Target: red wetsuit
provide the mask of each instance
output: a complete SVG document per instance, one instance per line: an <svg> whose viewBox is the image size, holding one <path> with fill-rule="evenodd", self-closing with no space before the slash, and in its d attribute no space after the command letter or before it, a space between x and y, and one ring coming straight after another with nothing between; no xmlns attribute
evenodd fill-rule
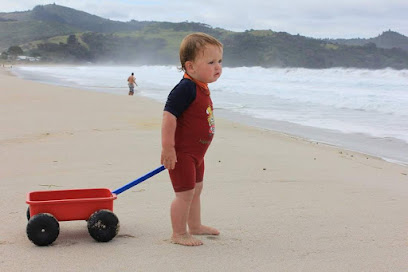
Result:
<svg viewBox="0 0 408 272"><path fill-rule="evenodd" d="M196 182L202 182L204 174L204 156L213 138L215 128L212 102L207 84L193 80L192 78L185 74L183 79L174 88L169 95L164 110L173 114L177 119L177 126L175 134L175 146L177 157L177 162L175 168L169 172L175 192L179 192L194 189Z"/></svg>

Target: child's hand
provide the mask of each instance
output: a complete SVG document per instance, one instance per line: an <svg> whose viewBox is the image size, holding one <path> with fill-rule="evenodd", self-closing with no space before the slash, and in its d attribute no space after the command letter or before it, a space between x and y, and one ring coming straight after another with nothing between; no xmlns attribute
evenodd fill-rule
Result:
<svg viewBox="0 0 408 272"><path fill-rule="evenodd" d="M166 148L162 148L161 159L161 164L163 164L165 168L171 170L175 168L175 165L177 161L176 152L174 147L170 147Z"/></svg>
<svg viewBox="0 0 408 272"><path fill-rule="evenodd" d="M165 111L163 112L162 133L162 145L161 162L165 167L165 168L170 170L174 169L177 159L175 148L175 141L174 143L175 132L177 125L177 120L175 116L169 112Z"/></svg>

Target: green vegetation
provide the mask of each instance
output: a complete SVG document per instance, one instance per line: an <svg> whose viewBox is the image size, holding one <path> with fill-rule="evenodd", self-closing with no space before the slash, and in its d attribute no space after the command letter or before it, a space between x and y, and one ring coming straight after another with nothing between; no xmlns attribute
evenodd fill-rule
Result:
<svg viewBox="0 0 408 272"><path fill-rule="evenodd" d="M15 56L22 55L23 53L23 49L22 51L21 47L17 46L12 46L8 49L7 54L10 55Z"/></svg>
<svg viewBox="0 0 408 272"><path fill-rule="evenodd" d="M94 62L153 64L178 64L178 48L183 37L190 33L199 31L213 35L224 44L224 66L296 67L317 68L342 67L352 67L378 69L388 67L403 69L408 69L408 38L395 32L389 31L376 38L371 39L333 40L321 40L269 30L248 30L244 32L234 32L208 26L204 24L192 22L171 23L167 22L118 22L109 20L83 12L53 4L35 7L32 11L8 13L0 13L0 52L3 51L2 58L10 56L6 50L12 46L20 46L28 56L40 56L43 61L54 62Z"/></svg>
<svg viewBox="0 0 408 272"><path fill-rule="evenodd" d="M364 46L373 42L377 47L386 49L399 48L404 50L408 52L408 37L405 36L393 31L389 30L382 33L382 34L377 37L368 39L336 39L326 40L329 42L339 44L357 46Z"/></svg>

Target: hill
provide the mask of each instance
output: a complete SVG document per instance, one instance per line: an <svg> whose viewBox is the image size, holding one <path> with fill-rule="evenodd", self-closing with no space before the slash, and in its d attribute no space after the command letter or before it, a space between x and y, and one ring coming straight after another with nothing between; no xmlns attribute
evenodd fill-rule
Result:
<svg viewBox="0 0 408 272"><path fill-rule="evenodd" d="M199 31L211 34L220 40L224 45L224 66L298 67L317 68L342 67L352 67L377 69L388 67L407 70L408 66L407 37L392 31L385 32L381 35L373 39L329 40L321 40L269 30L250 30L243 32L234 32L194 22L180 22L180 23L136 21L125 22L113 21L70 8L52 4L53 5L37 6L32 10L22 12L0 13L0 51L5 51L11 46L20 46L26 54L41 57L44 61L61 62L97 62L151 64L178 64L178 47L182 38L189 33Z"/></svg>
<svg viewBox="0 0 408 272"><path fill-rule="evenodd" d="M374 38L364 39L327 39L326 41L339 44L359 46L364 46L371 43L375 44L377 47L382 48L388 49L395 48L399 48L404 50L408 52L408 37L405 36L393 31L389 30L384 32L378 36Z"/></svg>
<svg viewBox="0 0 408 272"><path fill-rule="evenodd" d="M91 32L110 33L118 31L141 29L145 23L133 21L128 23L113 21L70 8L61 6L52 3L51 5L37 6L32 10L23 12L0 13L0 49L5 49L12 45L16 45L49 38L57 36L89 31Z"/></svg>

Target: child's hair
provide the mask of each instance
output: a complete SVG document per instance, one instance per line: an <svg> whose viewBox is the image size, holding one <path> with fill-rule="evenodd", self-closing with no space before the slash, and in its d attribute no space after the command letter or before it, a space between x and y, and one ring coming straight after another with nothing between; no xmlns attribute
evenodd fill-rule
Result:
<svg viewBox="0 0 408 272"><path fill-rule="evenodd" d="M188 61L192 61L196 59L197 54L203 50L206 45L214 45L223 48L223 44L213 37L204 33L199 32L193 33L188 35L182 40L179 53L180 57L181 69L182 71L186 71L185 63Z"/></svg>

